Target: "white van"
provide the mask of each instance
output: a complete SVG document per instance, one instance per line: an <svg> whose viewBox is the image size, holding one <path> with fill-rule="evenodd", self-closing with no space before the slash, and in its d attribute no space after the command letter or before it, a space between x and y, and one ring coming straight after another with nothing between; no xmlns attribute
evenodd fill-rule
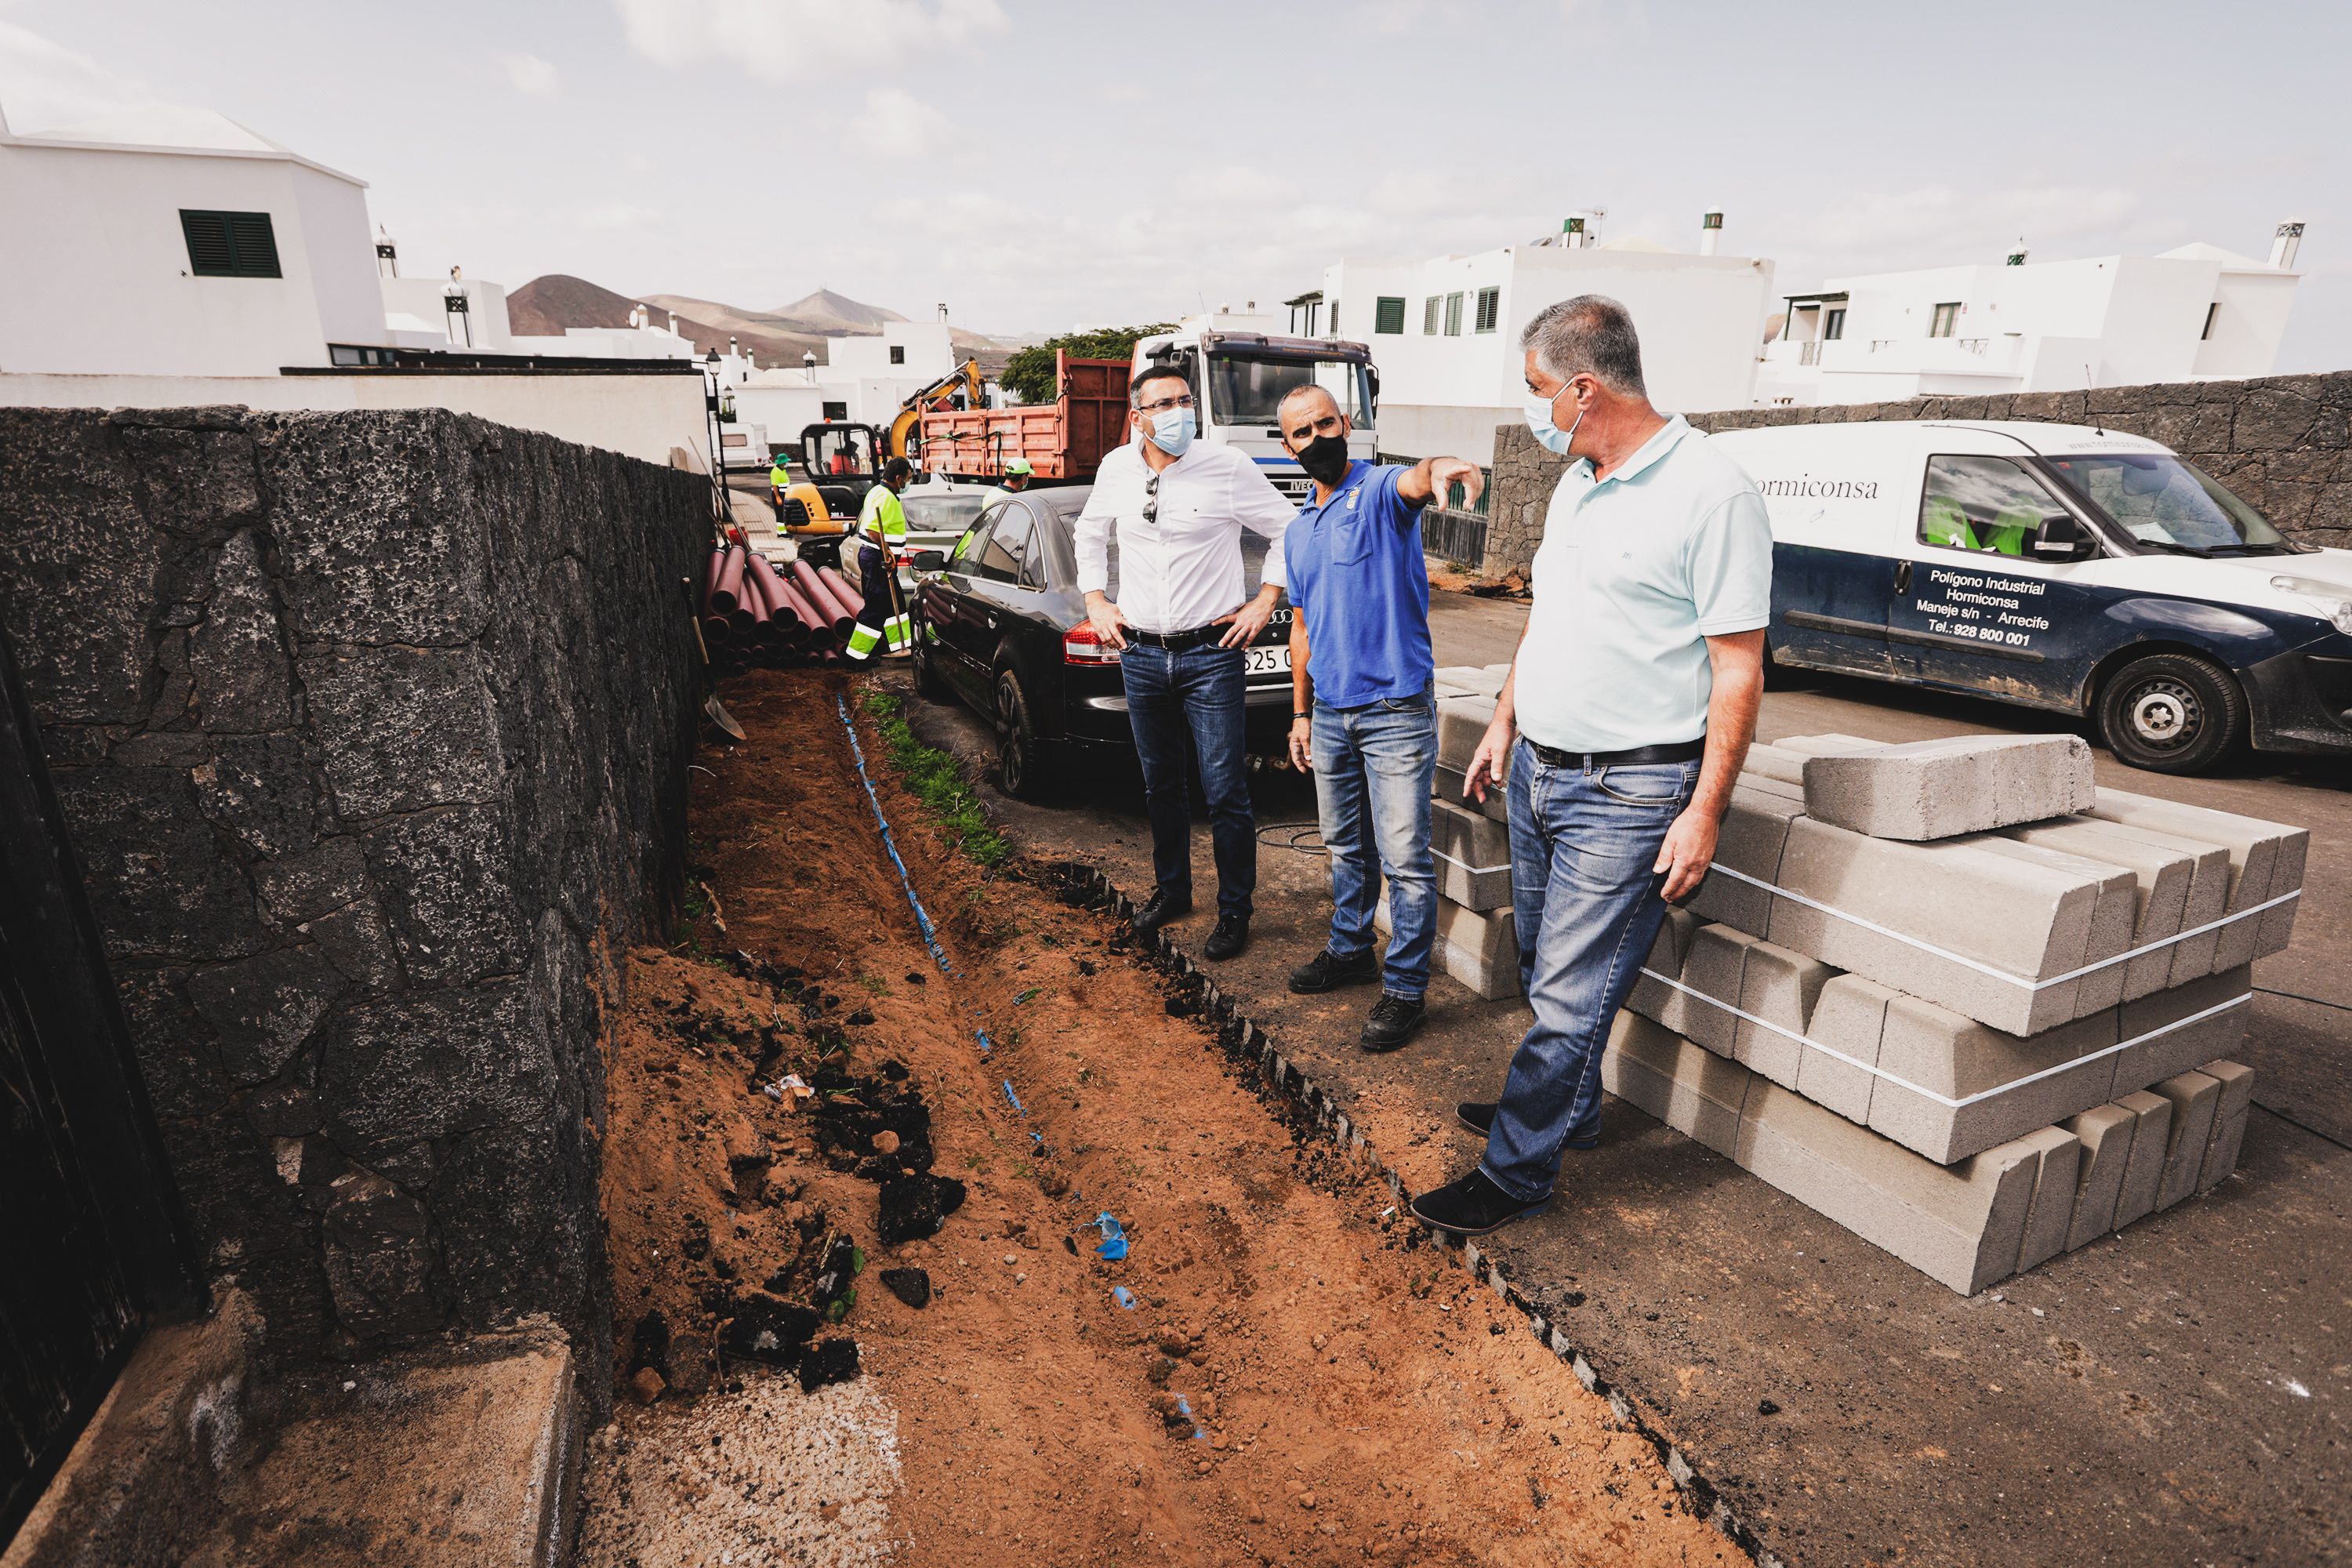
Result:
<svg viewBox="0 0 2352 1568"><path fill-rule="evenodd" d="M2331 753L2352 750L2352 552L2294 543L2217 481L2152 440L2080 426L1996 421L1885 421L1794 426L1722 432L1708 439L1751 475L1767 500L1776 544L1769 656L1775 664L1859 674L2093 718L2119 760L2163 773L2193 773L2210 766L2243 740L2261 751Z"/></svg>

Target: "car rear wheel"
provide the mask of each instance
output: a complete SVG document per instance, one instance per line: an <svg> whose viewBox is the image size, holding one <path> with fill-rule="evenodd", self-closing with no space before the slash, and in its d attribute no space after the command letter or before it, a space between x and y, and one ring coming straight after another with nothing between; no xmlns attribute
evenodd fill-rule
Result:
<svg viewBox="0 0 2352 1568"><path fill-rule="evenodd" d="M2191 655L2168 653L2147 656L2122 668L2105 682L2096 709L2101 731L2118 760L2146 770L2176 774L2196 773L2212 766L2232 749L2245 730L2246 702L2233 679L2218 665Z"/></svg>
<svg viewBox="0 0 2352 1568"><path fill-rule="evenodd" d="M995 684L994 723L997 737L1000 785L1007 795L1032 801L1042 795L1045 786L1040 761L1040 749L1026 694L1015 671L1006 669L1000 672Z"/></svg>

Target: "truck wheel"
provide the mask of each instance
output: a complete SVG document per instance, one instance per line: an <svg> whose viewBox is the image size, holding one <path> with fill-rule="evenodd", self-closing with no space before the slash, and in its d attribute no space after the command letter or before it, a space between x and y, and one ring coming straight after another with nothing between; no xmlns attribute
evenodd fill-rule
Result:
<svg viewBox="0 0 2352 1568"><path fill-rule="evenodd" d="M995 687L994 722L997 736L1000 784L1005 794L1020 799L1035 800L1045 792L1039 742L1031 716L1028 700L1016 673L1009 668L999 672Z"/></svg>
<svg viewBox="0 0 2352 1568"><path fill-rule="evenodd" d="M2246 704L2237 685L2222 668L2195 655L2155 654L2135 660L2108 678L2096 706L2100 730L2117 759L2138 768L2180 775L2201 772L2217 763L2236 744L2245 728Z"/></svg>

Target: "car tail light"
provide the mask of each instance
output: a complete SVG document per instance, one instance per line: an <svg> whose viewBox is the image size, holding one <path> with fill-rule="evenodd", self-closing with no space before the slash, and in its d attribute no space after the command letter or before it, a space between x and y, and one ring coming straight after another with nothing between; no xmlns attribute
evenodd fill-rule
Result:
<svg viewBox="0 0 2352 1568"><path fill-rule="evenodd" d="M1065 664L1082 666L1117 665L1122 657L1118 649L1105 643L1089 619L1082 622L1066 633L1063 645Z"/></svg>

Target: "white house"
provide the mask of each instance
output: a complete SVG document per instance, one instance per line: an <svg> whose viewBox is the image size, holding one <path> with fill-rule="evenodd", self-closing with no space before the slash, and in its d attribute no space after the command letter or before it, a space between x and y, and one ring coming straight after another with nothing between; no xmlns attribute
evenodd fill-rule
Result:
<svg viewBox="0 0 2352 1568"><path fill-rule="evenodd" d="M1789 297L1781 331L1769 343L1756 385L1759 404L1862 404L1940 394L1979 395L2264 375L2273 369L2299 277L2293 266L2304 225L2281 223L2267 261L2198 242L2153 257L2109 256L2032 263L2022 242L2000 264L1967 265L1832 279L1822 291Z"/></svg>
<svg viewBox="0 0 2352 1568"><path fill-rule="evenodd" d="M0 103L0 373L270 375L285 366L328 366L337 345L379 347L389 343L362 181L320 164L209 111L163 105L125 108L74 123L12 122Z"/></svg>
<svg viewBox="0 0 2352 1568"><path fill-rule="evenodd" d="M1518 417L1525 392L1518 331L1543 307L1586 292L1611 296L1628 307L1642 335L1649 394L1661 408L1700 412L1750 405L1759 339L1771 295L1773 264L1768 259L1715 254L1721 215L1707 214L1698 253L1681 253L1636 237L1596 245L1583 216L1567 219L1560 235L1474 255L1452 255L1417 261L1340 259L1323 272L1318 326L1328 333L1370 343L1381 383L1378 420L1381 451L1407 458L1456 453L1483 462L1490 457L1496 426Z"/></svg>
<svg viewBox="0 0 2352 1568"><path fill-rule="evenodd" d="M887 428L908 397L949 374L959 363L945 322L885 322L879 334L829 338L824 361L752 370L731 386L737 421L763 426L772 441L789 449L806 426L830 419L864 423Z"/></svg>

